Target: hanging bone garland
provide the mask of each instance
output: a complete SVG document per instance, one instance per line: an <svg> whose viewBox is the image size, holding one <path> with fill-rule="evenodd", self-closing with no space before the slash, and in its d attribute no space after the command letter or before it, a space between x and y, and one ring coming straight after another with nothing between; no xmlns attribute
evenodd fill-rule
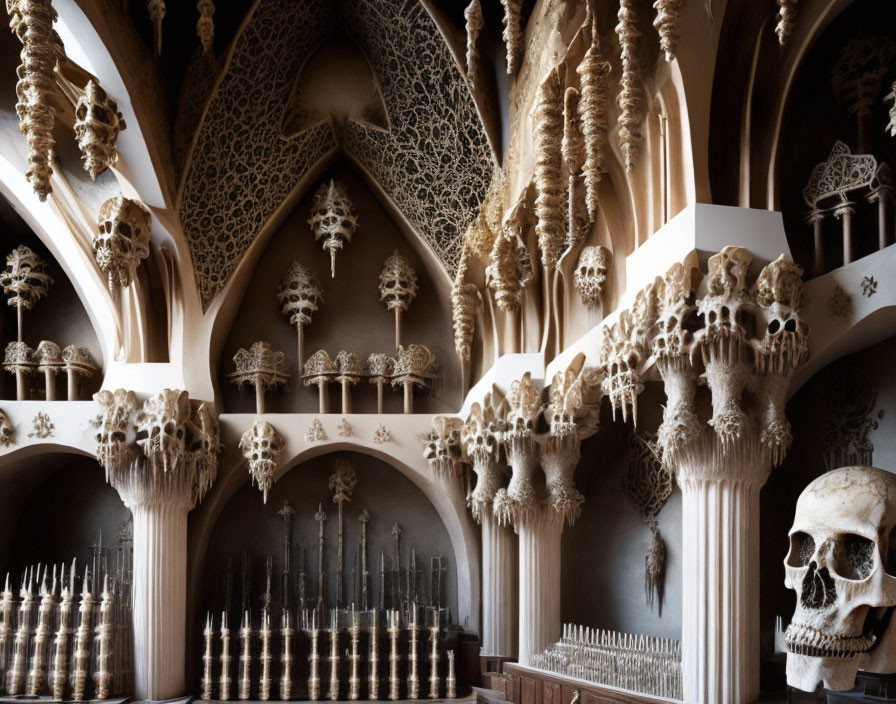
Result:
<svg viewBox="0 0 896 704"><path fill-rule="evenodd" d="M618 119L618 135L619 145L624 157L626 172L630 173L634 170L635 156L643 143L643 136L638 128L643 119L640 69L637 53L637 38L641 35L638 30L634 0L620 0L620 8L618 12L618 23L615 30L620 42L622 74L620 81L621 89L617 99L617 106L620 112Z"/></svg>
<svg viewBox="0 0 896 704"><path fill-rule="evenodd" d="M684 0L655 0L653 6L657 14L652 24L659 34L660 42L660 48L664 55L666 62L672 62L675 58L675 53L679 39L678 17Z"/></svg>
<svg viewBox="0 0 896 704"><path fill-rule="evenodd" d="M535 114L535 173L534 177L537 193L535 203L536 224L535 228L543 266L547 270L556 268L563 249L564 239L564 198L563 163L561 145L563 137L563 95L559 67L554 67L540 86Z"/></svg>
<svg viewBox="0 0 896 704"><path fill-rule="evenodd" d="M608 76L611 69L610 64L601 53L597 25L592 16L591 29L591 43L576 71L579 75L581 97L578 105L581 115L581 127L584 138L585 156L583 173L586 195L586 202L589 219L592 223L597 219L598 201L598 187L602 176L604 152L608 137Z"/></svg>
<svg viewBox="0 0 896 704"><path fill-rule="evenodd" d="M157 58L161 56L162 48L162 37L163 21L166 14L166 7L165 0L146 0L146 5L149 16L153 24L153 36L154 34L153 45L154 53Z"/></svg>
<svg viewBox="0 0 896 704"><path fill-rule="evenodd" d="M465 249L451 290L452 312L452 319L455 350L462 361L469 361L471 357L473 336L475 331L475 315L477 307L482 304L482 299L477 287L473 284L464 282L469 259L469 252Z"/></svg>
<svg viewBox="0 0 896 704"><path fill-rule="evenodd" d="M31 310L38 300L47 294L48 288L54 281L48 273L47 264L30 249L26 246L20 245L6 256L6 267L0 274L0 284L6 294L11 294L8 299L8 306L17 308L18 330L18 341L22 343L22 313L23 309Z"/></svg>
<svg viewBox="0 0 896 704"><path fill-rule="evenodd" d="M505 45L506 54L507 74L512 75L517 72L519 65L522 51L521 0L501 0L503 11L502 23L503 27L502 38Z"/></svg>
<svg viewBox="0 0 896 704"><path fill-rule="evenodd" d="M590 308L597 306L600 302L600 298L603 291L606 280L610 257L610 252L603 246L590 246L584 248L580 254L574 274L574 284L582 303Z"/></svg>
<svg viewBox="0 0 896 704"><path fill-rule="evenodd" d="M54 129L56 110L52 103L56 85L54 72L57 62L64 57L64 49L60 39L53 27L57 14L50 0L7 0L6 7L10 20L9 26L22 44L21 58L22 62L17 71L19 79L16 88L17 99L16 110L20 123L20 131L26 138L28 149L26 177L41 201L45 201L52 189L50 182L55 149Z"/></svg>
<svg viewBox="0 0 896 704"><path fill-rule="evenodd" d="M93 251L96 262L103 274L107 277L109 288L113 290L129 286L134 279L140 263L150 255L150 244L151 216L147 207L138 201L119 195L105 201L101 207L97 218L98 230L93 237Z"/></svg>
<svg viewBox="0 0 896 704"><path fill-rule="evenodd" d="M225 610L222 614L221 626L219 633L221 644L219 689L219 698L223 701L227 701L230 699L231 679L230 675L232 658L230 647L230 631L227 620L227 613Z"/></svg>
<svg viewBox="0 0 896 704"><path fill-rule="evenodd" d="M379 275L379 285L380 301L384 303L388 310L394 311L395 317L395 345L397 350L401 343L401 314L407 310L417 293L419 287L417 274L406 258L399 254L397 249L385 262Z"/></svg>
<svg viewBox="0 0 896 704"><path fill-rule="evenodd" d="M561 151L567 178L567 212L566 249L578 246L586 234L585 228L586 220L578 215L577 186L579 175L584 163L584 142L578 108L580 100L579 90L570 87L564 92L563 127L563 136L561 146Z"/></svg>
<svg viewBox="0 0 896 704"><path fill-rule="evenodd" d="M118 157L116 146L119 133L127 127L115 100L111 98L101 86L91 79L87 83L75 106L75 118L74 129L84 168L94 181L105 170L116 163Z"/></svg>
<svg viewBox="0 0 896 704"><path fill-rule="evenodd" d="M466 35L466 77L471 89L476 89L477 75L479 71L480 57L478 45L480 35L484 22L480 0L472 0L464 12Z"/></svg>
<svg viewBox="0 0 896 704"><path fill-rule="evenodd" d="M489 258L490 262L486 270L486 281L489 287L494 293L497 307L506 312L515 312L521 308L524 290L533 278L535 266L530 253L524 242L524 234L529 225L529 214L526 207L527 189L522 194L501 226L500 232L496 237Z"/></svg>
<svg viewBox="0 0 896 704"><path fill-rule="evenodd" d="M348 197L347 190L342 183L331 179L328 183L322 183L314 194L311 210L308 220L308 224L318 241L322 241L322 248L330 254L331 268L331 277L335 279L335 261L336 253L342 250L346 243L350 243L353 234L359 226L356 209Z"/></svg>
<svg viewBox="0 0 896 704"><path fill-rule="evenodd" d="M199 19L197 20L196 31L201 43L204 54L209 52L213 49L214 31L214 21L213 17L215 8L213 0L198 0L197 5L197 10L199 13Z"/></svg>
<svg viewBox="0 0 896 704"><path fill-rule="evenodd" d="M255 386L256 396L256 414L263 414L265 410L264 397L266 391L282 386L286 386L290 377L288 360L282 351L274 350L269 343L262 341L256 341L248 351L244 348L239 349L233 358L235 366L235 371L229 374L229 378L241 388L245 385Z"/></svg>
<svg viewBox="0 0 896 704"><path fill-rule="evenodd" d="M297 367L301 375L304 363L304 328L311 324L313 315L324 301L323 290L317 273L294 261L283 277L278 295L283 314L287 316L291 325L297 327L298 341L298 360Z"/></svg>
<svg viewBox="0 0 896 704"><path fill-rule="evenodd" d="M437 379L438 362L435 356L426 346L413 344L406 347L399 346L395 357L393 377L392 382L394 386L402 386L404 390L404 413L413 413L413 393L415 388L423 390L427 390L434 379Z"/></svg>
<svg viewBox="0 0 896 704"><path fill-rule="evenodd" d="M778 6L777 23L774 30L780 45L784 47L793 31L795 21L797 0L776 0Z"/></svg>
<svg viewBox="0 0 896 704"><path fill-rule="evenodd" d="M253 482L263 494L263 501L266 505L268 493L273 483L274 474L276 470L279 456L283 446L283 438L267 420L257 419L251 428L241 435L240 448L249 465L249 472Z"/></svg>

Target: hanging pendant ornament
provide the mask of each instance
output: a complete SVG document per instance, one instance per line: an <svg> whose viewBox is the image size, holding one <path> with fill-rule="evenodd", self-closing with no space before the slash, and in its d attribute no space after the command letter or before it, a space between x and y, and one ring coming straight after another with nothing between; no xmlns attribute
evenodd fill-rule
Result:
<svg viewBox="0 0 896 704"><path fill-rule="evenodd" d="M146 5L150 18L153 24L154 38L154 52L156 57L160 57L162 49L162 26L163 20L166 14L166 6L164 0L147 0Z"/></svg>
<svg viewBox="0 0 896 704"><path fill-rule="evenodd" d="M504 10L502 21L504 28L502 35L506 51L507 74L512 75L516 73L519 67L522 45L521 38L521 0L500 0Z"/></svg>
<svg viewBox="0 0 896 704"><path fill-rule="evenodd" d="M600 48L598 28L592 16L591 29L591 43L576 71L579 75L581 87L581 98L578 105L581 116L581 128L584 139L585 159L583 170L587 207L589 218L592 223L596 220L598 207L598 186L602 176L604 151L607 143L608 127L608 96L609 90L607 78L611 68L610 64L602 54Z"/></svg>
<svg viewBox="0 0 896 704"><path fill-rule="evenodd" d="M290 324L297 328L298 344L298 357L297 368L300 376L302 372L304 363L304 328L311 323L313 314L324 301L323 290L317 273L294 261L284 275L278 295L283 314L288 316Z"/></svg>
<svg viewBox="0 0 896 704"><path fill-rule="evenodd" d="M118 157L116 146L119 133L127 127L115 100L109 97L105 90L93 80L89 80L78 100L75 109L75 118L74 131L82 157L83 166L93 180L110 166L116 164Z"/></svg>
<svg viewBox="0 0 896 704"><path fill-rule="evenodd" d="M129 286L135 278L137 269L142 261L150 255L151 213L143 203L119 195L105 201L101 207L97 218L98 230L93 237L93 250L96 263L107 279L109 287L112 291Z"/></svg>
<svg viewBox="0 0 896 704"><path fill-rule="evenodd" d="M400 255L397 250L384 262L379 277L379 285L380 301L384 303L388 310L393 310L395 315L395 344L397 350L401 344L401 314L407 310L415 297L419 288L417 274L406 258Z"/></svg>
<svg viewBox="0 0 896 704"><path fill-rule="evenodd" d="M580 117L578 107L580 95L577 89L569 87L564 94L564 122L562 144L562 155L567 177L567 221L566 244L567 250L577 246L585 236L585 224L586 220L579 215L577 187L580 172L584 163L584 140L582 135Z"/></svg>
<svg viewBox="0 0 896 704"><path fill-rule="evenodd" d="M480 0L472 0L465 10L464 15L466 23L466 77L472 91L475 89L480 57L478 46L479 38L484 22Z"/></svg>
<svg viewBox="0 0 896 704"><path fill-rule="evenodd" d="M331 266L331 278L335 278L335 261L336 253L343 249L359 226L357 212L347 193L346 187L340 182L332 179L327 183L321 184L314 196L308 223L318 241L322 240L322 248L330 254Z"/></svg>
<svg viewBox="0 0 896 704"><path fill-rule="evenodd" d="M241 437L240 448L248 462L249 472L253 482L263 494L263 501L266 505L268 493L273 483L278 459L283 446L283 438L267 420L258 419Z"/></svg>
<svg viewBox="0 0 896 704"><path fill-rule="evenodd" d="M778 21L774 29L781 47L785 45L793 30L795 20L797 0L777 0L777 4L779 9L776 18Z"/></svg>
<svg viewBox="0 0 896 704"><path fill-rule="evenodd" d="M199 17L196 27L197 34L200 39L204 54L212 50L214 35L214 22L213 17L215 10L213 0L198 0L197 9L199 13Z"/></svg>
<svg viewBox="0 0 896 704"><path fill-rule="evenodd" d="M45 201L52 189L50 180L53 170L51 166L55 150L54 130L56 110L52 104L56 83L54 72L57 61L65 57L62 42L53 27L57 14L50 0L7 0L6 7L10 20L9 27L22 43L21 58L22 62L17 71L19 78L16 88L16 94L19 99L16 110L20 123L20 132L25 136L28 148L26 177L41 201Z"/></svg>
<svg viewBox="0 0 896 704"><path fill-rule="evenodd" d="M564 226L564 181L562 176L563 164L561 147L563 135L563 94L559 70L555 66L540 87L535 116L535 182L537 193L535 202L536 224L535 228L543 266L548 270L556 270L562 251L565 237Z"/></svg>
<svg viewBox="0 0 896 704"><path fill-rule="evenodd" d="M657 13L653 25L660 36L660 47L664 54L666 62L672 62L675 58L675 53L679 39L678 19L683 0L655 0L653 6Z"/></svg>
<svg viewBox="0 0 896 704"><path fill-rule="evenodd" d="M48 288L54 281L47 272L47 264L28 247L21 244L6 256L6 269L0 273L0 284L5 294L12 294L8 299L8 306L17 308L18 341L22 343L22 309L30 310L39 299L46 295Z"/></svg>
<svg viewBox="0 0 896 704"><path fill-rule="evenodd" d="M620 93L617 97L617 106L620 112L618 120L619 127L618 132L619 145L624 157L626 172L630 173L634 170L635 157L643 141L643 136L639 130L639 126L643 119L640 68L637 55L637 39L640 35L637 26L637 18L633 0L620 0L620 8L618 12L618 23L615 29L620 45L620 56L622 69Z"/></svg>

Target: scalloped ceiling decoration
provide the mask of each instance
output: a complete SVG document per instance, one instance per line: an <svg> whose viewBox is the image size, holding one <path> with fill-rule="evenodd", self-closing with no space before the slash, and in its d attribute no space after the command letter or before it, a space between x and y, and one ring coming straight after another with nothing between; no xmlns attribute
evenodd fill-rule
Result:
<svg viewBox="0 0 896 704"><path fill-rule="evenodd" d="M269 218L315 164L339 147L331 122L325 121L285 138L280 127L304 60L336 26L335 4L326 0L259 0L236 40L230 62L216 86L200 126L184 183L178 211L190 246L203 308L208 308ZM431 248L451 275L456 270L464 230L477 214L494 167L488 141L465 81L434 21L420 2L396 0L349 0L343 4L343 27L366 55L379 82L391 129L388 133L349 118L343 138L344 150L370 173Z"/></svg>

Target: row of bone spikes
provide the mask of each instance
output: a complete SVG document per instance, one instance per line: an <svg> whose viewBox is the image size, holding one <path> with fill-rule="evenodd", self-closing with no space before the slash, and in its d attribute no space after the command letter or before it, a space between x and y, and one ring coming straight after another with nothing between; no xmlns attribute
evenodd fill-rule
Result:
<svg viewBox="0 0 896 704"><path fill-rule="evenodd" d="M611 647L632 650L639 650L657 653L680 654L681 648L680 641L641 634L627 633L588 627L568 623L563 625L561 643L577 645Z"/></svg>

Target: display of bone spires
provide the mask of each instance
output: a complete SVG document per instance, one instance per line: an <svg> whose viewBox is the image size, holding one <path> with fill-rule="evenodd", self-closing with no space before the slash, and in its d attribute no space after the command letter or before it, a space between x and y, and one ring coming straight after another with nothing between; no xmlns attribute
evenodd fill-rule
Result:
<svg viewBox="0 0 896 704"><path fill-rule="evenodd" d="M564 184L562 151L561 147L563 135L563 92L559 68L554 67L540 86L535 115L535 169L534 180L537 193L535 203L536 224L535 229L542 262L546 270L556 269L565 241L564 195L566 190Z"/></svg>
<svg viewBox="0 0 896 704"><path fill-rule="evenodd" d="M22 310L31 310L39 299L46 295L49 287L54 281L48 273L48 265L28 247L24 245L19 245L6 256L6 267L0 274L0 284L6 294L10 294L7 302L9 306L17 309L18 342L22 342Z"/></svg>
<svg viewBox="0 0 896 704"><path fill-rule="evenodd" d="M271 673L270 669L272 660L271 649L271 641L272 633L270 625L270 614L268 609L263 609L261 625L259 632L259 638L261 642L261 651L259 657L261 668L259 683L259 698L262 702L270 700L271 679Z"/></svg>
<svg viewBox="0 0 896 704"><path fill-rule="evenodd" d="M96 629L96 645L97 649L96 662L96 668L94 672L95 692L96 698L101 700L109 697L112 674L110 667L110 661L112 657L112 612L114 608L114 599L109 587L108 574L104 576L100 607L99 622Z"/></svg>
<svg viewBox="0 0 896 704"><path fill-rule="evenodd" d="M34 600L33 589L33 570L30 576L26 575L23 580L20 596L21 600L18 612L17 626L14 640L11 664L6 673L6 691L8 695L13 696L20 694L25 680L28 656L28 647L31 634L31 617Z"/></svg>
<svg viewBox="0 0 896 704"><path fill-rule="evenodd" d="M380 301L384 303L388 310L394 311L395 317L395 345L397 350L401 343L401 314L407 311L417 292L419 287L417 274L406 258L399 254L397 250L385 260L379 275L379 285Z"/></svg>
<svg viewBox="0 0 896 704"><path fill-rule="evenodd" d="M220 662L219 697L222 701L227 701L230 699L231 675L230 677L232 657L230 650L230 630L228 626L227 614L226 609L222 614L220 631L221 653L219 658Z"/></svg>
<svg viewBox="0 0 896 704"><path fill-rule="evenodd" d="M787 650L787 685L805 691L815 691L820 683L827 690L840 691L853 689L858 669L873 671L891 669L893 654L893 634L887 628L879 629L879 619L873 615L894 607L894 596L888 585L890 568L883 568L878 556L886 554L889 537L896 526L896 477L888 471L868 466L854 466L835 469L822 474L807 485L798 498L790 533L790 549L784 560L785 586L797 592L796 607L784 637Z"/></svg>
<svg viewBox="0 0 896 704"><path fill-rule="evenodd" d="M368 688L368 700L377 700L379 697L379 652L378 629L378 621L377 612L374 612L371 621L369 629L369 641L370 647L368 661L369 665Z"/></svg>
<svg viewBox="0 0 896 704"><path fill-rule="evenodd" d="M586 194L586 204L590 222L595 222L597 218L598 200L598 187L603 173L603 160L608 138L608 97L609 93L608 76L611 70L610 62L601 54L598 29L589 4L589 14L592 14L590 29L590 45L576 71L579 75L581 97L578 105L581 115L582 132L584 137L585 157L583 168L583 177Z"/></svg>
<svg viewBox="0 0 896 704"><path fill-rule="evenodd" d="M448 656L448 672L446 678L446 699L454 699L457 697L456 688L455 655L454 650L449 650L447 654Z"/></svg>
<svg viewBox="0 0 896 704"><path fill-rule="evenodd" d="M430 432L425 439L423 456L428 462L430 469L436 477L445 480L459 475L462 462L461 433L464 424L458 417L438 416L433 419Z"/></svg>
<svg viewBox="0 0 896 704"><path fill-rule="evenodd" d="M212 689L213 683L212 674L214 629L210 611L207 615L205 627L203 631L204 645L204 649L202 657L203 667L203 674L200 682L201 692L201 698L209 701L212 697Z"/></svg>
<svg viewBox="0 0 896 704"><path fill-rule="evenodd" d="M93 180L110 166L115 164L118 158L116 147L119 132L127 127L116 103L97 82L92 79L87 82L75 106L75 118L74 129L84 168L90 175Z"/></svg>
<svg viewBox="0 0 896 704"><path fill-rule="evenodd" d="M244 701L249 699L250 695L251 679L251 664L252 660L251 641L252 631L250 614L248 610L244 612L240 633L239 682L239 699Z"/></svg>
<svg viewBox="0 0 896 704"><path fill-rule="evenodd" d="M675 60L675 53L679 39L678 17L684 0L655 0L653 6L657 14L652 24L659 34L660 42L660 47L667 63Z"/></svg>
<svg viewBox="0 0 896 704"><path fill-rule="evenodd" d="M368 378L368 382L377 386L377 414L383 414L383 388L391 379L394 373L395 358L384 353L373 353L368 356L366 367L366 373Z"/></svg>
<svg viewBox="0 0 896 704"><path fill-rule="evenodd" d="M606 280L610 256L609 250L601 246L588 246L581 251L574 275L574 284L582 303L589 307L594 307L599 304Z"/></svg>
<svg viewBox="0 0 896 704"><path fill-rule="evenodd" d="M5 584L4 589L0 594L0 673L5 673L11 660L10 640L14 631L14 617L13 617L15 606L13 590L10 587L10 576L7 572L5 579Z"/></svg>
<svg viewBox="0 0 896 704"><path fill-rule="evenodd" d="M240 388L246 385L254 386L256 398L256 413L262 415L265 411L264 397L267 391L282 386L287 386L290 376L288 360L283 352L272 348L269 342L257 341L247 350L241 347L234 356L235 371L228 375L235 384Z"/></svg>
<svg viewBox="0 0 896 704"><path fill-rule="evenodd" d="M517 72L522 51L521 6L521 0L501 0L503 11L502 23L503 27L502 37L506 50L507 75L512 75Z"/></svg>
<svg viewBox="0 0 896 704"><path fill-rule="evenodd" d="M338 370L335 380L341 384L342 398L342 413L349 414L352 412L350 387L357 384L364 378L364 366L358 357L354 354L345 350L341 350L337 355L334 362Z"/></svg>
<svg viewBox="0 0 896 704"><path fill-rule="evenodd" d="M320 697L320 682L319 669L320 665L319 642L319 631L317 623L317 610L312 610L311 615L311 623L306 627L310 640L310 652L308 657L309 663L309 673L307 689L308 693L308 699L312 701L317 701Z"/></svg>
<svg viewBox="0 0 896 704"><path fill-rule="evenodd" d="M74 345L68 345L62 351L63 368L67 376L67 400L72 401L80 400L80 379L92 377L97 372L98 368L87 348Z"/></svg>
<svg viewBox="0 0 896 704"><path fill-rule="evenodd" d="M203 52L207 53L212 50L213 46L214 32L214 22L213 17L215 8L213 0L198 0L197 5L199 16L196 27L197 35L203 48Z"/></svg>
<svg viewBox="0 0 896 704"><path fill-rule="evenodd" d="M777 23L774 30L780 45L784 46L792 33L795 23L796 7L798 0L776 0L778 6Z"/></svg>
<svg viewBox="0 0 896 704"><path fill-rule="evenodd" d="M637 19L634 0L620 0L620 7L618 13L618 23L615 30L619 40L621 54L620 59L622 70L619 93L616 100L620 113L618 119L618 135L619 147L623 154L626 172L630 173L634 170L635 157L643 142L643 136L638 128L643 120L640 66L637 55L637 40L640 34L637 28Z"/></svg>
<svg viewBox="0 0 896 704"><path fill-rule="evenodd" d="M398 642L400 626L399 623L399 612L396 610L391 610L387 612L387 632L389 636L390 647L389 662L389 700L394 701L399 699L399 689L400 685L399 670L400 657L398 651Z"/></svg>
<svg viewBox="0 0 896 704"><path fill-rule="evenodd" d="M150 255L151 225L151 213L145 205L137 200L118 195L105 201L100 208L97 217L97 230L93 237L93 253L97 265L106 277L110 290L114 291L128 286L134 281L138 267Z"/></svg>
<svg viewBox="0 0 896 704"><path fill-rule="evenodd" d="M6 348L3 366L6 371L16 376L16 400L23 400L27 398L26 376L31 374L36 368L36 363L34 362L32 349L26 343L11 341Z"/></svg>
<svg viewBox="0 0 896 704"><path fill-rule="evenodd" d="M438 378L437 372L438 366L436 357L426 346L416 344L412 344L406 347L399 346L395 358L392 382L393 386L402 386L404 390L404 413L413 413L413 392L415 388L426 390L434 379Z"/></svg>
<svg viewBox="0 0 896 704"><path fill-rule="evenodd" d="M347 193L347 188L340 182L332 179L327 183L321 183L314 195L308 222L316 240L321 241L323 249L330 254L331 270L331 277L335 279L335 259L337 252L341 251L346 244L351 242L352 236L359 226L357 212Z"/></svg>
<svg viewBox="0 0 896 704"><path fill-rule="evenodd" d="M431 699L438 699L440 694L438 668L440 658L439 645L439 639L440 627L439 622L438 613L435 609L433 612L433 625L429 627L429 637L430 649L429 658L430 664L429 687L429 692L428 697Z"/></svg>
<svg viewBox="0 0 896 704"><path fill-rule="evenodd" d="M407 699L419 699L418 652L418 636L419 630L417 620L417 605L413 602L410 606L411 614L408 625L409 641L407 684Z"/></svg>
<svg viewBox="0 0 896 704"><path fill-rule="evenodd" d="M329 677L328 698L332 701L338 701L340 697L340 663L339 640L338 611L334 609L331 613L331 626L329 630L329 639L330 651L328 659L329 663Z"/></svg>
<svg viewBox="0 0 896 704"><path fill-rule="evenodd" d="M480 0L471 0L464 12L466 35L466 77L471 89L475 89L480 60L479 44L479 37L484 25L484 20Z"/></svg>
<svg viewBox="0 0 896 704"><path fill-rule="evenodd" d="M353 606L351 613L351 624L349 630L351 641L351 647L349 659L350 663L350 672L348 682L348 700L353 701L358 700L360 696L360 673L359 668L361 657L359 649L360 641L360 614L355 611Z"/></svg>
<svg viewBox="0 0 896 704"><path fill-rule="evenodd" d="M281 621L281 638L280 673L281 673L279 694L282 701L289 701L292 697L292 690L293 686L292 673L292 665L293 661L292 648L292 641L295 631L292 627L291 613L288 609L284 609Z"/></svg>
<svg viewBox="0 0 896 704"><path fill-rule="evenodd" d="M90 654L90 639L93 597L89 587L89 572L85 569L79 614L79 623L75 635L71 672L72 698L76 701L83 701L85 697Z"/></svg>
<svg viewBox="0 0 896 704"><path fill-rule="evenodd" d="M49 678L51 695L58 701L64 699L68 674L68 668L69 639L72 633L71 624L71 617L74 592L74 582L76 571L76 564L74 560L70 569L68 585L65 581L64 572L61 578L62 587L57 618L57 629L54 640L52 667ZM0 670L3 666L2 656L0 656ZM0 634L0 649L2 649L2 634ZM2 604L0 604L0 613L2 613Z"/></svg>
<svg viewBox="0 0 896 704"><path fill-rule="evenodd" d="M317 385L319 393L319 413L329 413L328 392L328 384L333 381L339 372L338 368L325 350L319 350L305 361L302 378L305 386Z"/></svg>
<svg viewBox="0 0 896 704"><path fill-rule="evenodd" d="M20 131L25 137L28 149L26 177L40 200L45 201L52 189L50 181L53 170L51 165L55 154L55 140L53 134L56 111L54 97L56 90L55 69L57 62L65 57L63 45L53 25L58 17L51 0L11 0L5 4L10 18L9 27L22 44L21 58L22 62L16 71L19 78L16 88L17 101L16 110L20 123Z"/></svg>
<svg viewBox="0 0 896 704"><path fill-rule="evenodd" d="M251 428L243 433L240 442L240 448L249 465L249 471L253 484L257 484L259 489L263 494L263 501L266 505L268 493L273 483L279 457L283 444L283 438L269 421L261 419L256 419Z"/></svg>
<svg viewBox="0 0 896 704"><path fill-rule="evenodd" d="M286 272L281 282L278 298L282 306L282 313L288 317L290 324L297 328L298 344L298 359L297 366L298 372L301 376L304 363L304 328L311 324L313 315L324 301L323 290L317 273L294 261Z"/></svg>
<svg viewBox="0 0 896 704"><path fill-rule="evenodd" d="M642 635L616 632L564 623L560 640L532 658L532 666L551 673L652 696L682 699L681 646L679 641Z"/></svg>
<svg viewBox="0 0 896 704"><path fill-rule="evenodd" d="M37 360L37 370L45 375L45 397L47 401L56 401L56 375L62 369L63 365L61 350L58 345L50 341L42 340L35 351L35 356Z"/></svg>
<svg viewBox="0 0 896 704"><path fill-rule="evenodd" d="M37 622L33 635L30 662L30 666L27 673L25 691L28 696L38 696L43 690L47 674L46 669L50 631L50 619L54 610L55 603L53 595L56 586L55 565L52 589L48 589L46 569L41 582L39 594L41 598L39 604Z"/></svg>

